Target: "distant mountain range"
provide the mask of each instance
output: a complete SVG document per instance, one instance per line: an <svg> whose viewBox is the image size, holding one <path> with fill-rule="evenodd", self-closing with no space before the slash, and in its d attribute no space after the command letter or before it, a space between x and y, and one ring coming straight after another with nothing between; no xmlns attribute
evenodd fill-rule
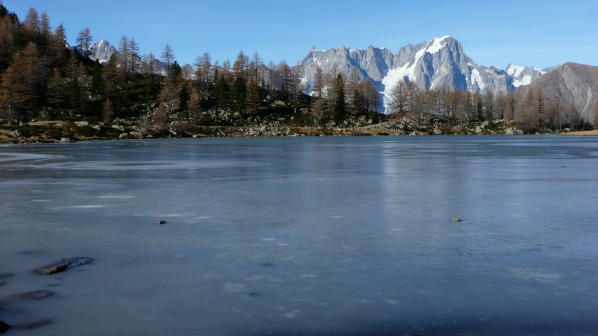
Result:
<svg viewBox="0 0 598 336"><path fill-rule="evenodd" d="M483 93L489 90L505 93L517 91L524 93L531 89L542 89L544 96L557 97L564 103L575 105L584 120L591 123L596 121L598 94L598 67L569 63L543 69L509 64L504 70L493 66L488 67L479 65L464 52L461 43L451 36L445 36L422 43L403 47L395 54L389 49L370 46L366 49L350 49L343 46L335 49L319 50L313 48L303 60L297 64L301 75L303 87L308 95L312 92L318 66L325 73L337 72L353 80L370 79L379 90L385 106L389 104L391 89L401 81L415 83L422 89L447 89ZM89 57L105 64L117 51L108 41L100 40L89 48ZM189 79L193 77L193 70L191 66L183 65L184 76ZM166 65L159 62L158 66L162 75L167 73Z"/></svg>
<svg viewBox="0 0 598 336"><path fill-rule="evenodd" d="M488 67L479 65L464 53L462 45L450 35L414 45L407 45L394 54L389 49L370 46L367 50L342 48L321 50L314 49L299 64L306 89L310 91L313 87L316 70L318 66L326 73L336 71L358 80L369 79L378 87L383 94L386 106L393 87L401 81L406 82L413 82L423 89L453 89L474 92L484 92L488 90L506 93L514 91L520 86L530 84L544 74L548 70L521 66L509 65L505 71L494 66Z"/></svg>

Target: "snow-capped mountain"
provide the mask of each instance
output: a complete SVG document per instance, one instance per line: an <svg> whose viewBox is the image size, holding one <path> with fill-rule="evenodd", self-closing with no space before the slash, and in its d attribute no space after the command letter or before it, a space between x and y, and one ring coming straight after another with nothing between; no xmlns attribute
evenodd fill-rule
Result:
<svg viewBox="0 0 598 336"><path fill-rule="evenodd" d="M116 49L109 42L105 40L100 40L89 47L88 55L90 59L97 61L102 64L107 64L113 54L117 53Z"/></svg>
<svg viewBox="0 0 598 336"><path fill-rule="evenodd" d="M394 54L388 49L370 46L367 50L341 48L325 50L319 50L313 49L299 65L302 75L302 81L308 93L312 90L317 67L321 68L324 73L329 73L337 71L352 79L359 80L369 78L378 88L383 95L386 106L389 102L391 89L401 81L406 82L413 82L423 89L453 89L474 92L485 92L489 90L496 92L511 92L527 81L531 82L542 75L541 71L533 72L526 68L520 71L515 66L511 66L512 74L495 67L487 67L476 64L473 60L464 53L462 45L451 36L445 36L415 45L408 45L400 49L398 53Z"/></svg>
<svg viewBox="0 0 598 336"><path fill-rule="evenodd" d="M522 66L518 66L509 64L506 70L507 74L513 79L513 86L517 87L530 84L536 80L551 69L541 69L532 67Z"/></svg>
<svg viewBox="0 0 598 336"><path fill-rule="evenodd" d="M117 49L106 40L100 40L89 47L87 54L91 60L97 61L102 64L106 64L114 54L118 54ZM159 73L165 77L168 73L168 68L166 64L158 60L157 59L153 70ZM186 64L187 65L182 66L183 76L187 79L193 79L194 76L193 69L190 65ZM140 67L137 71L141 72L144 70ZM141 62L141 57L137 59Z"/></svg>

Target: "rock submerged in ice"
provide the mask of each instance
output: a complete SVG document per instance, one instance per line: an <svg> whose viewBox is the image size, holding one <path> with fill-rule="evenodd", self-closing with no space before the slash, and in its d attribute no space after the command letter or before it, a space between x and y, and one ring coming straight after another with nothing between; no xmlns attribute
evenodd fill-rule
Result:
<svg viewBox="0 0 598 336"><path fill-rule="evenodd" d="M92 258L82 257L73 258L63 259L59 262L39 268L34 271L37 273L47 275L53 274L60 273L79 266L89 264L94 260Z"/></svg>

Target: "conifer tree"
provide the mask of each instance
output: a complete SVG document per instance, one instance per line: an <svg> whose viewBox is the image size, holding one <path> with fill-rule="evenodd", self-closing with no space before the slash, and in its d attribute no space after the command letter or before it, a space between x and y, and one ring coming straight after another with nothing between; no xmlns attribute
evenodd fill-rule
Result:
<svg viewBox="0 0 598 336"><path fill-rule="evenodd" d="M260 89L257 83L257 79L251 79L249 81L247 86L246 105L248 112L252 112L258 110L261 104Z"/></svg>
<svg viewBox="0 0 598 336"><path fill-rule="evenodd" d="M17 52L14 57L11 65L2 73L0 87L0 107L9 120L16 119L24 119L26 110L31 107L30 104L33 94L34 94L29 86L26 85L26 80L24 72L22 70L26 66L23 54L21 52Z"/></svg>
<svg viewBox="0 0 598 336"><path fill-rule="evenodd" d="M334 106L335 119L338 121L344 119L346 111L346 106L344 89L344 82L341 74L338 74L335 84L335 108Z"/></svg>
<svg viewBox="0 0 598 336"><path fill-rule="evenodd" d="M133 73L136 72L139 66L138 61L140 57L139 56L140 49L135 39L131 38L129 42L129 48L128 46L129 56L129 68L130 66L129 72Z"/></svg>
<svg viewBox="0 0 598 336"><path fill-rule="evenodd" d="M130 60L129 39L126 35L124 35L120 38L119 42L119 46L118 51L120 69L122 73L127 74L130 72Z"/></svg>
<svg viewBox="0 0 598 336"><path fill-rule="evenodd" d="M92 38L91 32L89 28L84 28L79 34L76 41L77 41L77 47L81 54L86 55L88 54L91 43L93 36Z"/></svg>
<svg viewBox="0 0 598 336"><path fill-rule="evenodd" d="M223 75L218 75L214 87L214 97L217 107L221 108L225 108L229 106L230 102L230 90L225 80Z"/></svg>
<svg viewBox="0 0 598 336"><path fill-rule="evenodd" d="M321 67L317 66L315 75L314 84L314 90L313 90L318 98L322 98L323 96L324 80L323 73Z"/></svg>
<svg viewBox="0 0 598 336"><path fill-rule="evenodd" d="M245 108L246 92L246 83L244 77L238 75L233 83L232 92L232 97L234 105L233 108L239 112L243 112Z"/></svg>
<svg viewBox="0 0 598 336"><path fill-rule="evenodd" d="M247 77L247 69L248 61L247 56L242 52L244 51L240 51L240 52L237 57L237 58L232 67L233 75L236 77L240 77L246 79Z"/></svg>
<svg viewBox="0 0 598 336"><path fill-rule="evenodd" d="M47 12L43 12L41 18L40 27L40 31L44 38L48 39L51 33L50 21Z"/></svg>
<svg viewBox="0 0 598 336"><path fill-rule="evenodd" d="M64 105L66 101L65 88L65 81L60 72L57 68L54 68L52 76L49 80L47 84L47 93L48 105L53 108L58 109L65 106Z"/></svg>
<svg viewBox="0 0 598 336"><path fill-rule="evenodd" d="M169 72L172 64L173 64L174 60L174 52L168 43L166 45L161 55L161 60L167 67L167 68Z"/></svg>
<svg viewBox="0 0 598 336"><path fill-rule="evenodd" d="M25 18L23 22L23 25L28 29L35 32L40 32L40 22L39 15L36 9L32 8L30 8L27 13Z"/></svg>
<svg viewBox="0 0 598 336"><path fill-rule="evenodd" d="M101 117L103 122L108 122L113 118L114 112L111 100L110 99L106 99L103 104L102 107L102 112Z"/></svg>

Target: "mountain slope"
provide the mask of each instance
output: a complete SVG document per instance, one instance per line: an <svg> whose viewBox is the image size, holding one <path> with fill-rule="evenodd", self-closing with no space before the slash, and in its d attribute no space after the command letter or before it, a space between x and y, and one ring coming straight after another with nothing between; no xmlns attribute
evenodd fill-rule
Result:
<svg viewBox="0 0 598 336"><path fill-rule="evenodd" d="M598 67L573 63L566 63L547 73L534 82L529 85L520 87L516 93L521 96L525 96L530 89L536 91L541 90L544 97L551 98L555 98L562 103L575 105L576 108L581 118L588 123L593 123L595 127L598 126Z"/></svg>

